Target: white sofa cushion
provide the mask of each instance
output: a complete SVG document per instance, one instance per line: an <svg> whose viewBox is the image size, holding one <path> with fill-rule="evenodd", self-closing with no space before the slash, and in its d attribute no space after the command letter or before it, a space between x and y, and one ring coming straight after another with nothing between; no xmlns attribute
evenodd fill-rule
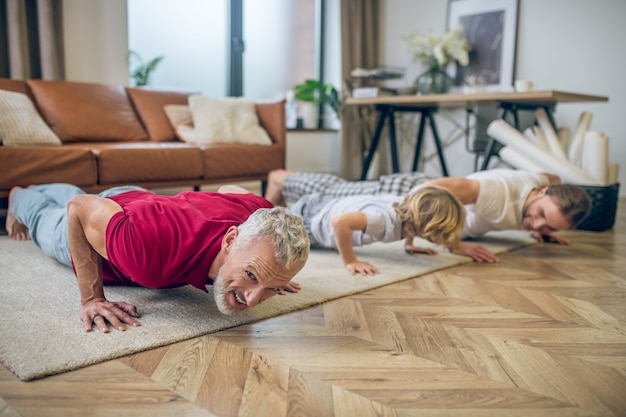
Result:
<svg viewBox="0 0 626 417"><path fill-rule="evenodd" d="M6 146L18 146L61 145L62 143L58 136L49 128L36 109L30 98L26 95L22 93L12 92L4 90L0 90L0 141Z"/></svg>
<svg viewBox="0 0 626 417"><path fill-rule="evenodd" d="M217 143L238 143L262 145L271 145L272 141L268 134L260 125L256 110L256 103L240 98L225 98L217 99L199 95L191 95L189 99L189 109L192 115L193 123L193 139L197 145L205 145ZM183 128L183 133L190 134L190 127Z"/></svg>

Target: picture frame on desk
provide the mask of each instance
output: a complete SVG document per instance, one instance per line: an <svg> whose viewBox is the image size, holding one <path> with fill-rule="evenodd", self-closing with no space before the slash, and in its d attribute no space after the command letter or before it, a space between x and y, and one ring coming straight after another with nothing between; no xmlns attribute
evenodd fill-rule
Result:
<svg viewBox="0 0 626 417"><path fill-rule="evenodd" d="M515 64L517 33L517 24L519 0L449 0L447 14L447 28L450 30L462 24L464 35L472 47L469 66L463 67L457 65L452 67L451 77L455 80L456 85L470 86L483 91L512 91Z"/></svg>

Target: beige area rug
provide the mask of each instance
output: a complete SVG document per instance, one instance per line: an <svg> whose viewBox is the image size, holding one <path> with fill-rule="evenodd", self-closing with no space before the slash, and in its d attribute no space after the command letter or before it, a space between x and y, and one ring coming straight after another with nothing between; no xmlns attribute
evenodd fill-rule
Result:
<svg viewBox="0 0 626 417"><path fill-rule="evenodd" d="M371 245L357 249L358 256L373 263L382 273L371 277L352 276L344 269L338 254L330 250L312 250L307 266L293 279L303 287L300 293L277 296L239 316L231 317L223 315L215 308L211 293L207 294L191 287L163 290L128 287L105 287L108 300L129 302L136 305L142 315L140 327L107 334L84 332L78 317L79 305L79 292L72 270L47 257L31 242L16 242L3 235L0 239L0 361L21 380L30 380L68 371L115 358L271 317L344 296L364 291L470 261L469 258L452 255L444 251L435 256L419 255L409 256L402 251L402 242ZM526 231L508 231L492 234L481 242L497 253L534 243Z"/></svg>

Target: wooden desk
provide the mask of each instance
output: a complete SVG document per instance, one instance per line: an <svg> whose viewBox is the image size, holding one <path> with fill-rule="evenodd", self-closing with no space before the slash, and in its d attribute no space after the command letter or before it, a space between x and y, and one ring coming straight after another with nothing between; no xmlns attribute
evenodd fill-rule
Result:
<svg viewBox="0 0 626 417"><path fill-rule="evenodd" d="M544 108L549 117L552 124L556 127L552 114L557 103L596 102L608 102L608 97L549 90L543 91L517 92L495 92L464 94L408 95L402 96L386 96L371 98L347 98L345 104L349 106L372 106L379 112L373 137L362 167L361 180L365 180L373 157L376 151L385 122L388 122L389 137L393 172L399 172L399 168L395 130L395 112L419 112L421 115L412 170L416 172L423 140L425 124L428 120L441 164L443 176L447 176L448 172L442 147L433 115L439 108L462 108L469 109L479 105L494 104L501 109L500 117L504 119L510 113L513 117L515 126L519 129L518 110L529 110L533 111L539 108ZM487 166L489 159L494 152L496 145L495 140L490 139L483 164L483 170Z"/></svg>

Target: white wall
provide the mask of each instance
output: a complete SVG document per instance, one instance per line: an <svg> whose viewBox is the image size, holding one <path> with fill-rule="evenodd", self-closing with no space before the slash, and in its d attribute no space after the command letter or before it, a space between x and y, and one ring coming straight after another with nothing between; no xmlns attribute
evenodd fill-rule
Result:
<svg viewBox="0 0 626 417"><path fill-rule="evenodd" d="M622 0L519 0L517 51L515 73L517 78L533 80L536 89L548 89L608 96L609 103L561 104L557 106L556 120L559 125L568 127L573 131L582 111L591 111L594 116L591 129L601 131L610 137L610 162L620 163L620 184L626 183L626 141L623 125L623 110L626 106L626 83L622 81L626 58L622 44L626 37L626 27L623 23L623 18L626 14L626 2ZM382 60L389 65L403 66L407 68L406 83L412 82L423 70L418 63L412 63L401 35L413 31L432 31L443 34L446 28L446 18L447 2L426 0L385 0L382 20L384 36L383 43L384 51ZM463 139L453 140L458 132L442 119L441 124L445 141L454 141L445 152L451 175L465 175L473 170L473 155L466 152ZM440 173L438 161L427 163L426 172ZM620 196L626 196L626 186L621 186Z"/></svg>
<svg viewBox="0 0 626 417"><path fill-rule="evenodd" d="M314 172L319 172L336 174L340 174L340 163L339 156L340 140L338 132L332 131L303 130L301 131L289 131L287 135L286 158L286 169L291 171Z"/></svg>

